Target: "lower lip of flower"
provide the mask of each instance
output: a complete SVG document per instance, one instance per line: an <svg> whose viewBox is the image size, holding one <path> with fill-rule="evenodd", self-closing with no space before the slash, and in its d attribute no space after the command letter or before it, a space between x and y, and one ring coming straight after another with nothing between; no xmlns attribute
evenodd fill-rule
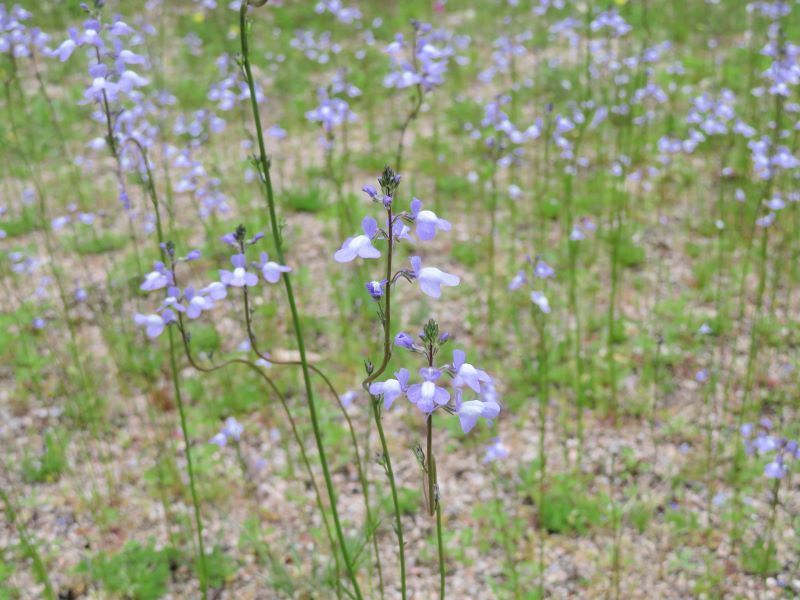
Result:
<svg viewBox="0 0 800 600"><path fill-rule="evenodd" d="M422 384L421 392L421 396L423 400L428 401L432 401L435 395L435 382L427 381Z"/></svg>

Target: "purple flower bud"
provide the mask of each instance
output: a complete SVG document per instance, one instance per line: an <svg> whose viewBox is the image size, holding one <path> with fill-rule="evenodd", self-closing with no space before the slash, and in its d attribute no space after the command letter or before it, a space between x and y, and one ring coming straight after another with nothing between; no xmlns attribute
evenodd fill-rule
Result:
<svg viewBox="0 0 800 600"><path fill-rule="evenodd" d="M377 300L381 298L383 294L383 288L386 283L385 279L379 281L375 280L369 282L365 284L367 291L373 299Z"/></svg>

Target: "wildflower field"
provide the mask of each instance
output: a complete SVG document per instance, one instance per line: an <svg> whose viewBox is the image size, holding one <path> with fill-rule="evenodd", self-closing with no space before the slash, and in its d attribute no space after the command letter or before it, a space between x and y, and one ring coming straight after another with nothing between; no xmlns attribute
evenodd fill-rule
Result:
<svg viewBox="0 0 800 600"><path fill-rule="evenodd" d="M332 599L800 599L800 7L799 0L21 0L0 5L0 449L0 599Z"/></svg>

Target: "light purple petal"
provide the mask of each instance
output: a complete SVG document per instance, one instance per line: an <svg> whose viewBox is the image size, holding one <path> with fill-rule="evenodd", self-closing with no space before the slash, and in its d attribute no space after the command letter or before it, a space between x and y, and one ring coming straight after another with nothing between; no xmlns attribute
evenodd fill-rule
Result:
<svg viewBox="0 0 800 600"><path fill-rule="evenodd" d="M370 216L366 216L362 221L362 229L369 238L373 238L376 234L378 230L378 226L376 220Z"/></svg>

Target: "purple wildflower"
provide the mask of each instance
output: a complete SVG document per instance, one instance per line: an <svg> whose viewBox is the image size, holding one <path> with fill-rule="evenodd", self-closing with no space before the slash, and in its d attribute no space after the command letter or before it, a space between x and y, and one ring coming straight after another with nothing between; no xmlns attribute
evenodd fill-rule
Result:
<svg viewBox="0 0 800 600"><path fill-rule="evenodd" d="M334 259L340 263L350 262L357 257L366 258L380 258L381 252L372 245L372 240L376 235L378 231L377 223L374 218L367 216L362 221L362 229L364 233L347 239L339 250L334 255Z"/></svg>
<svg viewBox="0 0 800 600"><path fill-rule="evenodd" d="M237 254L231 257L231 262L234 268L233 272L226 270L219 270L221 282L228 286L237 287L242 287L246 286L250 287L255 286L258 282L258 278L254 273L249 273L246 269L246 259L244 254Z"/></svg>
<svg viewBox="0 0 800 600"><path fill-rule="evenodd" d="M422 267L421 260L417 255L410 258L414 274L419 281L421 290L427 295L434 298L439 298L441 295L441 285L452 287L456 286L461 282L459 277L442 271L434 267Z"/></svg>

